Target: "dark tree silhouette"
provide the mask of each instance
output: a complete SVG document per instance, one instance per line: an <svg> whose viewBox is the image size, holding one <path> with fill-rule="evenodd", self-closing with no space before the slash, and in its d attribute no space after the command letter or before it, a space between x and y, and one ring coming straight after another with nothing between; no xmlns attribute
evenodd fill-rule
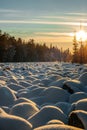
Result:
<svg viewBox="0 0 87 130"><path fill-rule="evenodd" d="M71 53L69 49L63 50L63 48L61 49L57 48L59 47L52 46L52 43L49 48L45 43L43 44L36 43L33 39L31 39L27 42L24 41L20 38L16 39L15 37L11 36L10 35L6 33L2 33L2 31L0 31L0 62L36 62L53 61L59 61L70 62L72 61L74 63L87 63L87 43L83 45L83 43L78 49L78 44L76 40L76 38L74 35L73 46L74 46L73 49L73 56ZM81 48L82 50L82 55L81 52ZM82 57L82 62L81 59L81 55Z"/></svg>
<svg viewBox="0 0 87 130"><path fill-rule="evenodd" d="M76 38L76 34L74 35L73 44L73 55L72 62L74 63L78 63L79 62L78 59L78 43Z"/></svg>

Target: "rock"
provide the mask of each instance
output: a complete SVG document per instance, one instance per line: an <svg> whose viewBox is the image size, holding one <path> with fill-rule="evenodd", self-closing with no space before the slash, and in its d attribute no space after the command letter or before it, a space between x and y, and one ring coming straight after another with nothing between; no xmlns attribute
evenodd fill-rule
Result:
<svg viewBox="0 0 87 130"><path fill-rule="evenodd" d="M87 98L87 93L83 92L79 92L72 94L69 99L69 103L73 103L79 101L79 100Z"/></svg>
<svg viewBox="0 0 87 130"><path fill-rule="evenodd" d="M18 104L13 106L10 111L10 114L15 115L21 117L25 119L27 119L37 112L39 112L39 110L36 106L36 105L30 103L22 102L24 103L20 103Z"/></svg>
<svg viewBox="0 0 87 130"><path fill-rule="evenodd" d="M80 128L87 130L87 112L82 110L75 110L77 111L72 111L69 117L69 125L70 125Z"/></svg>
<svg viewBox="0 0 87 130"><path fill-rule="evenodd" d="M65 125L61 125L55 124L57 125L53 124L51 125L47 125L39 127L33 130L83 130L81 129L76 127Z"/></svg>
<svg viewBox="0 0 87 130"><path fill-rule="evenodd" d="M79 78L79 81L81 81L85 87L86 85L87 87L87 72L86 72L82 74L81 74Z"/></svg>
<svg viewBox="0 0 87 130"><path fill-rule="evenodd" d="M44 107L38 112L27 120L33 125L33 129L34 128L44 125L49 121L55 119L59 120L65 123L67 123L67 119L66 115L62 112L63 111L58 108L54 106L46 106Z"/></svg>
<svg viewBox="0 0 87 130"><path fill-rule="evenodd" d="M17 116L13 116L6 113L1 109L0 110L0 130L32 130L32 125L26 120Z"/></svg>
<svg viewBox="0 0 87 130"><path fill-rule="evenodd" d="M8 106L13 104L16 99L16 97L13 92L12 92L10 88L6 87L0 87L0 106Z"/></svg>
<svg viewBox="0 0 87 130"><path fill-rule="evenodd" d="M82 99L76 102L75 105L75 110L82 110L87 111L87 97L86 99Z"/></svg>

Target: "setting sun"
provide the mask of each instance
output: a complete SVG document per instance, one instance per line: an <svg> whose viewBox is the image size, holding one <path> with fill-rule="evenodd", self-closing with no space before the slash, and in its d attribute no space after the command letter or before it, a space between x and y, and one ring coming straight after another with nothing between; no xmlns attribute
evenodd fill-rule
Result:
<svg viewBox="0 0 87 130"><path fill-rule="evenodd" d="M77 40L80 41L78 40L86 41L87 39L87 34L84 30L80 30L80 31L76 33Z"/></svg>

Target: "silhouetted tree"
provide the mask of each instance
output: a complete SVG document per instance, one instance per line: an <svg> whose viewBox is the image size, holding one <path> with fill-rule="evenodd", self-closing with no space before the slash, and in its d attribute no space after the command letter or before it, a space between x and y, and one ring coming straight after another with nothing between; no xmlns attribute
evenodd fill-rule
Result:
<svg viewBox="0 0 87 130"><path fill-rule="evenodd" d="M78 63L78 43L76 38L76 34L74 35L73 44L73 53L72 62L74 63Z"/></svg>
<svg viewBox="0 0 87 130"><path fill-rule="evenodd" d="M44 44L34 43L36 42L32 39L31 39L27 42L24 41L20 38L16 39L15 37L11 36L10 35L6 33L2 33L2 31L0 31L0 62L31 62L48 61L58 61L71 62L71 58L72 60L72 62L79 63L87 63L87 43L83 45L84 44L80 42L79 44L81 45L79 49L78 47L78 43L76 39L76 36L74 36L73 43L73 56L71 53L69 49L64 50L54 46L51 44L49 48L44 42Z"/></svg>

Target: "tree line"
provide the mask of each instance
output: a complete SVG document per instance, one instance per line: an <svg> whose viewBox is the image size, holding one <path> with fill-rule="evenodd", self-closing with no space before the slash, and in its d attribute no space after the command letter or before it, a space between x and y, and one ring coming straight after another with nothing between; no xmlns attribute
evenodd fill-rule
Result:
<svg viewBox="0 0 87 130"><path fill-rule="evenodd" d="M11 36L7 33L0 31L0 62L44 62L57 61L61 62L62 61L66 62L79 63L87 63L87 43L86 41L84 45L81 40L79 41L77 41L76 36L74 36L73 41L73 53L70 52L69 48L65 50L62 49L64 48L58 49L60 48L53 46L51 43L49 48L46 44L46 43L43 44L37 43L32 39L31 39L28 41L24 41L20 38L17 39L13 36Z"/></svg>
<svg viewBox="0 0 87 130"><path fill-rule="evenodd" d="M68 60L68 63L71 59L71 54L69 49L63 50L62 48L60 49L57 47L52 46L52 43L49 48L45 43L43 44L36 43L33 39L31 39L28 41L27 42L22 40L21 38L16 39L15 37L11 36L7 33L2 33L2 31L0 31L0 62L37 62L54 61L63 61L67 62Z"/></svg>
<svg viewBox="0 0 87 130"><path fill-rule="evenodd" d="M76 37L76 35L74 35L73 42L73 52L72 59L72 63L76 63L85 64L87 63L87 41L83 42L81 38L79 41L78 41Z"/></svg>

